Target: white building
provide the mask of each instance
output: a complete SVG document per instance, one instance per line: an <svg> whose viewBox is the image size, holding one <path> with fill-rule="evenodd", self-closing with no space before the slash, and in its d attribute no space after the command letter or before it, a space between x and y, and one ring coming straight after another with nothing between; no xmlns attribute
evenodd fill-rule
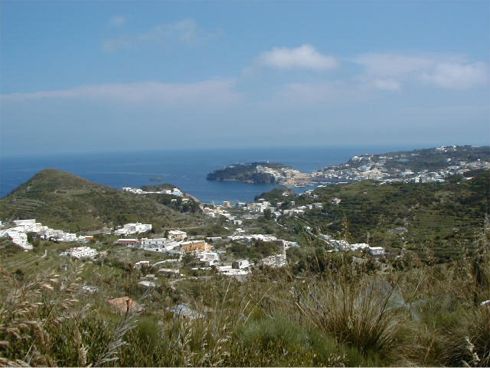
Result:
<svg viewBox="0 0 490 368"><path fill-rule="evenodd" d="M135 194L144 194L144 191L142 189L138 188L127 187L123 187L122 190L128 192Z"/></svg>
<svg viewBox="0 0 490 368"><path fill-rule="evenodd" d="M280 240L276 237L272 235L262 234L252 234L248 235L232 235L227 238L233 241L241 241L250 242L254 241L271 242L277 241Z"/></svg>
<svg viewBox="0 0 490 368"><path fill-rule="evenodd" d="M155 238L151 239L147 238L144 238L140 240L140 246L143 248L161 248L165 246L165 244L169 241L165 238Z"/></svg>
<svg viewBox="0 0 490 368"><path fill-rule="evenodd" d="M292 208L294 209L284 210L283 211L283 215L287 216L300 215L305 213L305 211L304 209L296 208Z"/></svg>
<svg viewBox="0 0 490 368"><path fill-rule="evenodd" d="M209 266L214 266L219 264L220 260L219 254L215 252L211 252L205 251L206 252L201 252L195 253L196 257L202 262Z"/></svg>
<svg viewBox="0 0 490 368"><path fill-rule="evenodd" d="M284 253L280 254L272 255L270 256L262 259L261 262L264 265L274 268L279 268L287 265L286 255L287 254Z"/></svg>
<svg viewBox="0 0 490 368"><path fill-rule="evenodd" d="M368 249L369 251L370 247L369 244L365 243L351 243L353 244L349 244L347 247L348 250L356 251Z"/></svg>
<svg viewBox="0 0 490 368"><path fill-rule="evenodd" d="M136 223L129 223L127 224L126 224L122 227L116 230L115 233L117 235L126 235L140 233L144 233L152 230L152 225L150 224Z"/></svg>
<svg viewBox="0 0 490 368"><path fill-rule="evenodd" d="M251 272L247 269L237 269L232 267L232 265L227 265L223 266L218 266L217 268L218 272L225 276L230 276L234 277L241 278L249 274Z"/></svg>
<svg viewBox="0 0 490 368"><path fill-rule="evenodd" d="M134 268L136 269L140 269L144 267L150 267L150 261L146 260L141 260L143 261L139 261L134 264Z"/></svg>
<svg viewBox="0 0 490 368"><path fill-rule="evenodd" d="M169 276L180 276L180 272L179 269L169 268L159 268L157 272L162 275Z"/></svg>
<svg viewBox="0 0 490 368"><path fill-rule="evenodd" d="M0 231L0 237L9 237L14 244L25 250L32 250L33 248L32 243L31 245L28 241L27 233L19 231L15 228L10 228L12 229L8 229Z"/></svg>
<svg viewBox="0 0 490 368"><path fill-rule="evenodd" d="M139 282L138 281L138 285L144 288L152 288L156 287L156 283L152 281L147 280L143 280Z"/></svg>
<svg viewBox="0 0 490 368"><path fill-rule="evenodd" d="M36 233L43 239L47 240L67 242L80 242L84 243L87 242L87 238L71 233L67 233L62 230L58 230L52 229L39 223L34 219L27 219L23 220L15 220L14 222L15 226L0 232L0 237L5 236L9 236L14 243L26 250L32 250L32 245L27 242L27 233Z"/></svg>
<svg viewBox="0 0 490 368"><path fill-rule="evenodd" d="M167 238L174 241L182 241L186 239L187 237L187 233L183 231L179 230L169 230L168 233Z"/></svg>
<svg viewBox="0 0 490 368"><path fill-rule="evenodd" d="M370 254L373 256L383 256L385 253L385 251L383 247L369 247L368 252Z"/></svg>
<svg viewBox="0 0 490 368"><path fill-rule="evenodd" d="M72 233L67 233L61 230L57 230L48 228L46 227L42 227L44 228L40 231L38 233L42 239L59 242L86 242L85 237Z"/></svg>
<svg viewBox="0 0 490 368"><path fill-rule="evenodd" d="M140 195L147 194L166 194L181 197L185 194L179 189L175 187L171 189L163 189L159 191L145 191L139 188L127 187L123 187L122 190L128 192L135 194L142 194Z"/></svg>
<svg viewBox="0 0 490 368"><path fill-rule="evenodd" d="M25 220L14 220L15 228L16 230L27 233L32 232L37 233L41 231L45 228L48 228L39 223L37 223L35 219L27 219Z"/></svg>
<svg viewBox="0 0 490 368"><path fill-rule="evenodd" d="M284 249L288 249L292 247L299 247L299 244L296 242L284 240L282 240L283 245Z"/></svg>
<svg viewBox="0 0 490 368"><path fill-rule="evenodd" d="M91 259L95 258L98 254L98 250L88 247L83 246L81 247L77 247L69 249L65 251L60 254L62 256L69 256L73 258L80 259Z"/></svg>
<svg viewBox="0 0 490 368"><path fill-rule="evenodd" d="M16 227L17 226L34 226L36 224L36 220L34 219L25 219L23 220L15 220L13 221Z"/></svg>
<svg viewBox="0 0 490 368"><path fill-rule="evenodd" d="M271 203L267 201L263 200L263 201L256 203L258 202L249 203L246 208L250 211L253 212L263 213L266 209L270 209L271 207Z"/></svg>
<svg viewBox="0 0 490 368"><path fill-rule="evenodd" d="M238 260L233 262L232 264L232 268L235 269L249 269L251 265L249 261L249 260L244 259L242 260Z"/></svg>

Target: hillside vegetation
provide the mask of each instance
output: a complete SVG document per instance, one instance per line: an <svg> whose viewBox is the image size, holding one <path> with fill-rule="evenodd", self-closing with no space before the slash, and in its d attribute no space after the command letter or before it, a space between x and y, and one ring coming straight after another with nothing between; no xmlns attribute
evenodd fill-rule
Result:
<svg viewBox="0 0 490 368"><path fill-rule="evenodd" d="M279 163L259 162L252 162L254 163L240 164L236 164L228 166L222 169L215 170L207 175L207 180L214 181L234 181L257 184L272 184L277 182L277 178L270 173L260 171L259 168L262 167L273 169L283 169L288 167Z"/></svg>
<svg viewBox="0 0 490 368"><path fill-rule="evenodd" d="M489 277L488 234L479 240L479 256L439 265L414 265L403 271L382 272L378 267L370 268L354 264L350 256L343 254L326 254L322 261L326 266L323 272L295 273L293 268L277 270L259 269L244 283L214 275L204 278L188 277L177 283L171 279L159 278L158 287L151 290L142 290L137 283L144 273L116 260L116 253L125 252L135 258L144 256L142 251L96 245L109 253L104 261L87 262L62 260L57 253L67 245L42 243L28 257L22 252L5 257L0 263L0 365L87 366L403 366L488 366L490 362L490 306L480 303L490 298ZM143 312L120 315L110 308L106 300L126 294L145 307ZM203 318L190 319L174 317L168 310L178 303L186 303ZM96 294L87 295L82 288L86 284L98 287Z"/></svg>
<svg viewBox="0 0 490 368"><path fill-rule="evenodd" d="M471 251L476 235L481 229L490 205L490 171L476 171L467 173L468 177L455 176L442 183L401 183L381 184L371 181L366 181L350 184L325 186L303 195L295 195L289 191L287 196L282 195L283 189L277 189L259 196L275 204L280 203L283 208L293 208L319 202L323 205L322 209L307 210L304 214L291 218L284 217L279 221L288 228L308 226L317 232L353 242L366 242L374 246L381 246L398 252L402 249L415 251L422 257L434 257L440 260L459 258L467 251Z"/></svg>
<svg viewBox="0 0 490 368"><path fill-rule="evenodd" d="M6 220L34 218L46 225L56 228L72 231L94 230L106 226L115 226L130 222L151 222L156 226L183 225L198 221L196 216L185 216L163 204L159 200L161 196L143 196L125 192L94 183L60 170L47 169L40 172L0 201L0 218Z"/></svg>

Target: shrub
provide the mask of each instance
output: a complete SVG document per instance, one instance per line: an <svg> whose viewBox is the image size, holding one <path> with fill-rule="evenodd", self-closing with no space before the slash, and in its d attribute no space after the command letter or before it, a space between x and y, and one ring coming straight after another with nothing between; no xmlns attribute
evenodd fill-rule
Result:
<svg viewBox="0 0 490 368"><path fill-rule="evenodd" d="M445 340L444 349L442 353L442 360L445 365L454 366L490 366L490 308L487 306L483 306L469 311L463 315L458 325L453 329L445 331Z"/></svg>
<svg viewBox="0 0 490 368"><path fill-rule="evenodd" d="M351 284L344 282L317 283L313 287L309 287L299 298L298 306L305 317L313 324L326 334L333 336L337 341L357 348L366 356L374 357L378 354L387 358L397 343L398 331L403 318L401 312L393 308L388 304L395 288L391 287L387 290L377 280L368 282L356 284Z"/></svg>

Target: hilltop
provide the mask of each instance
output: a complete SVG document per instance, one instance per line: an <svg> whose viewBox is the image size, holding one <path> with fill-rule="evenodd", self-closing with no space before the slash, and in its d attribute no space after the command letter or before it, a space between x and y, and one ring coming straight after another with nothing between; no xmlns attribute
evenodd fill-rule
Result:
<svg viewBox="0 0 490 368"><path fill-rule="evenodd" d="M71 231L92 230L108 226L114 226L133 221L146 221L151 222L158 226L166 226L172 224L178 224L195 221L191 216L185 216L161 202L159 196L141 196L94 183L66 172L54 169L45 169L35 175L29 180L0 201L0 219L7 220L29 218L35 218L47 225Z"/></svg>
<svg viewBox="0 0 490 368"><path fill-rule="evenodd" d="M216 170L207 175L207 180L214 181L236 181L253 184L264 184L287 183L292 180L299 180L304 174L299 171L280 163L260 162L253 162L251 163L230 165L222 169Z"/></svg>

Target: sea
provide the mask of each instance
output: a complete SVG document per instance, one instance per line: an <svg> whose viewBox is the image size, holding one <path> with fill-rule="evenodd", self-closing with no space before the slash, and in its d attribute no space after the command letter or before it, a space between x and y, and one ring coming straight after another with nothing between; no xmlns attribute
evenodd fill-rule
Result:
<svg viewBox="0 0 490 368"><path fill-rule="evenodd" d="M348 161L353 155L382 153L417 148L415 147L346 146L344 147L270 148L231 149L200 149L102 153L7 157L0 158L0 197L4 197L39 171L46 168L54 168L63 170L97 183L117 188L128 186L137 187L150 184L169 183L175 185L203 202L219 204L226 200L247 202L252 201L257 196L277 186L272 184L249 184L234 182L216 182L205 180L208 173L234 163L247 163L257 161L279 162L307 172ZM298 191L304 190L298 187Z"/></svg>

